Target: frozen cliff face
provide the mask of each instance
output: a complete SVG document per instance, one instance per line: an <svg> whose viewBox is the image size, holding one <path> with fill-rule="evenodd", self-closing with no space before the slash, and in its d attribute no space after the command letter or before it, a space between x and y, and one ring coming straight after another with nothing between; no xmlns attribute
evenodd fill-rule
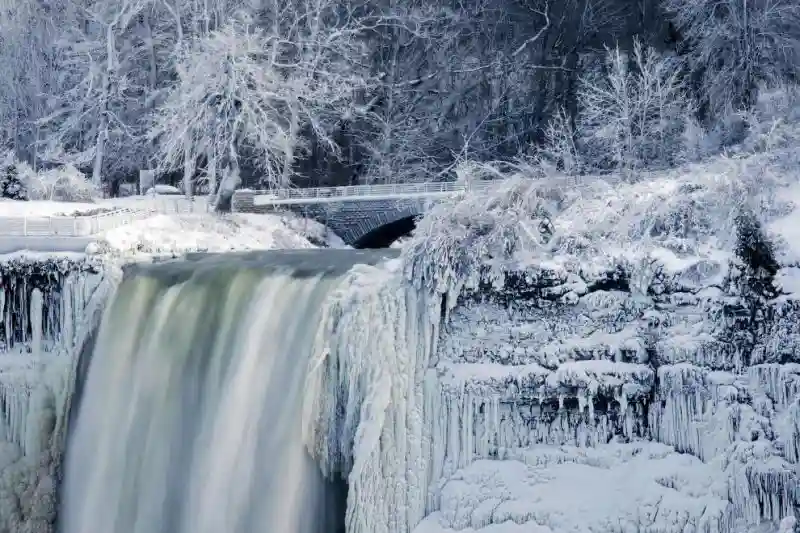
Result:
<svg viewBox="0 0 800 533"><path fill-rule="evenodd" d="M426 516L417 533L459 531L564 533L569 532L776 532L782 520L794 514L798 505L796 352L798 320L796 270L800 254L792 253L791 232L776 229L777 220L798 215L798 195L770 183L758 191L745 169L760 162L741 159L724 172L679 176L605 189L602 182L583 188L556 180L521 180L490 193L469 195L432 210L403 252L406 279L419 289L442 296L444 321L426 376L426 403L421 415L430 431L432 448L424 463L427 474ZM759 205L758 217L746 205ZM799 219L782 226L798 227Z"/></svg>
<svg viewBox="0 0 800 533"><path fill-rule="evenodd" d="M795 353L796 325L800 320L795 297L775 287L758 291L758 273L734 256L716 252L681 260L671 251L655 248L637 257L629 255L605 270L567 262L534 265L507 277L504 286L463 295L442 330L432 387L441 397L433 413L435 461L441 464L441 483L432 487L432 513L416 532L476 530L491 524L525 523L518 531L564 532L571 531L748 531L766 521L776 524L795 511L800 499L797 471L800 415L800 370ZM609 461L621 453L635 455L635 459ZM556 493L563 488L563 497L535 495ZM621 493L615 498L604 498L607 491Z"/></svg>
<svg viewBox="0 0 800 533"><path fill-rule="evenodd" d="M113 286L113 271L82 255L21 255L0 256L0 533L40 533L52 531L56 513L56 488L66 422L68 400L74 381L75 355L92 323L92 317L96 320Z"/></svg>

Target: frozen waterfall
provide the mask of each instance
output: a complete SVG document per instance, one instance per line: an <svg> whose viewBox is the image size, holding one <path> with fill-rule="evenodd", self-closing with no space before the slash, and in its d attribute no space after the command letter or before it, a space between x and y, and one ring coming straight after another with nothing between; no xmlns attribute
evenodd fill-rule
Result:
<svg viewBox="0 0 800 533"><path fill-rule="evenodd" d="M387 254L327 251L323 252L273 252L221 258L210 257L136 268L126 276L103 317L82 389L78 413L68 441L60 529L64 533L251 533L270 531L285 533L331 533L344 530L346 484L326 480L303 444L302 414L304 389L325 301L355 263L375 263Z"/></svg>

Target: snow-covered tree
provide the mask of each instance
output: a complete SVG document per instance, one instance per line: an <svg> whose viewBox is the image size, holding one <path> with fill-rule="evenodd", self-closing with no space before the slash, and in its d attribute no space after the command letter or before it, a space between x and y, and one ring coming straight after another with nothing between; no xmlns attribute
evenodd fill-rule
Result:
<svg viewBox="0 0 800 533"><path fill-rule="evenodd" d="M190 194L195 165L205 165L212 191L217 188L216 179L223 169L236 169L241 158L249 159L264 172L263 185L289 185L297 156L306 148L309 136L332 151L338 149L330 134L330 125L351 113L354 95L365 83L356 66L361 49L355 38L360 28L349 21L334 25L328 24L331 5L276 0L264 17L272 22L262 28L241 20L193 41L177 65L178 80L157 112L148 136L158 142L161 170L184 169L184 191Z"/></svg>
<svg viewBox="0 0 800 533"><path fill-rule="evenodd" d="M800 4L795 0L664 0L664 4L687 43L686 55L690 58L691 71L700 79L699 95L710 112L718 117L751 106L755 101L759 84L800 79Z"/></svg>
<svg viewBox="0 0 800 533"><path fill-rule="evenodd" d="M645 49L639 41L635 41L632 54L628 56L618 47L608 52L606 72L584 76L579 91L580 110L579 115L583 149L587 158L600 168L631 169L672 164L683 147L682 134L687 120L692 114L678 62L673 58L660 56L652 49Z"/></svg>
<svg viewBox="0 0 800 533"><path fill-rule="evenodd" d="M137 149L135 123L140 117L138 111L144 103L142 88L135 83L137 66L132 60L135 54L134 33L138 21L151 0L126 0L122 2L93 2L72 14L69 28L56 44L60 82L49 95L50 111L37 122L47 131L45 156L51 163L68 164L91 169L92 180L99 188L110 148L115 148L116 164L130 156L131 151Z"/></svg>

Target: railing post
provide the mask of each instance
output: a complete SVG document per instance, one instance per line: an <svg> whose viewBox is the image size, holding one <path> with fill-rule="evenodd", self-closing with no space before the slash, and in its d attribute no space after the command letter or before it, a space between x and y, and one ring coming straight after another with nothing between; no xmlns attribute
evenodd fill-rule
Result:
<svg viewBox="0 0 800 533"><path fill-rule="evenodd" d="M26 215L24 216L23 217L23 236L27 236L27 215Z"/></svg>

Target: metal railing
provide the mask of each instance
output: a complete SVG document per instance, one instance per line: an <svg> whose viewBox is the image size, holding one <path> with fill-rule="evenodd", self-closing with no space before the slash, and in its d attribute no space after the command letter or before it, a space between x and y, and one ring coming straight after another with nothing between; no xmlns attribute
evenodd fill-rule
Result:
<svg viewBox="0 0 800 533"><path fill-rule="evenodd" d="M100 214L84 216L15 216L10 217L0 216L0 236L13 237L48 237L53 236L76 237L86 237L127 224L142 214L135 210L124 208Z"/></svg>
<svg viewBox="0 0 800 533"><path fill-rule="evenodd" d="M297 201L323 199L352 198L420 196L447 193L456 193L468 190L485 190L498 183L497 181L480 181L472 183L456 182L436 182L366 185L335 187L303 188L289 188L266 190L254 190L240 191L262 197L267 203L279 203L286 200Z"/></svg>

